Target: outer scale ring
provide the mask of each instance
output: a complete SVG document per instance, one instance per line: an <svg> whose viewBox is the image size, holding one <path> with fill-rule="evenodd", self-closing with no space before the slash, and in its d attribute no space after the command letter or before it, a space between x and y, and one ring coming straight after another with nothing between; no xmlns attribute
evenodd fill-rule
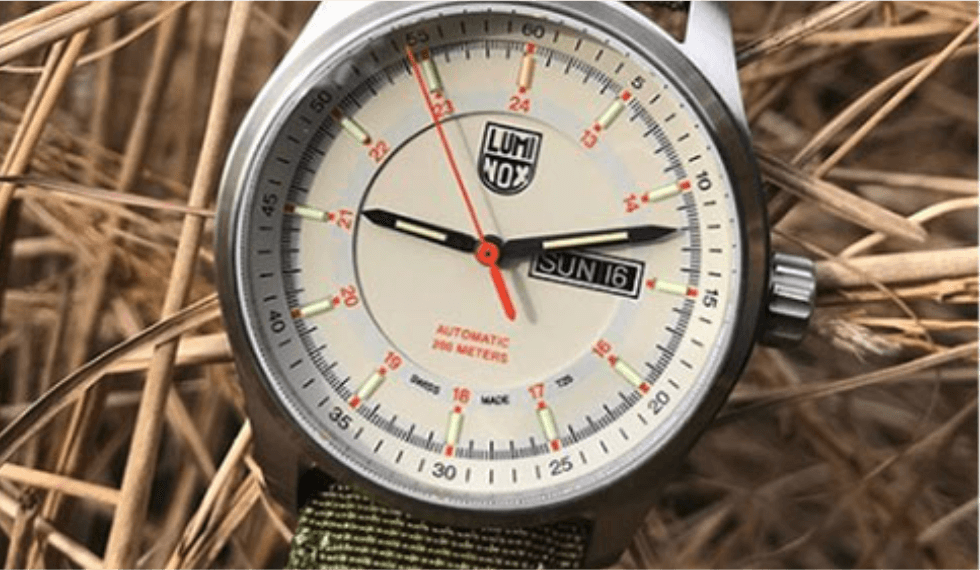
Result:
<svg viewBox="0 0 980 570"><path fill-rule="evenodd" d="M377 5L330 30L282 67L261 93L235 141L223 179L217 231L217 248L219 255L219 284L228 329L239 358L252 417L267 418L259 428L277 428L297 443L316 464L337 477L370 488L386 501L419 516L449 523L475 525L518 523L524 525L599 512L613 505L635 502L638 494L649 494L655 487L649 483L685 453L722 404L749 354L755 334L766 271L767 234L754 164L744 135L713 89L666 36L625 8L602 3L512 3L517 8L532 14L549 13L552 17L590 23L601 35L617 37L629 51L651 62L678 87L703 121L724 157L728 177L735 189L741 224L742 281L739 285L739 300L733 304L735 326L726 350L718 356L716 381L683 414L676 410L668 442L656 450L648 448L643 457L636 457L616 476L588 488L566 489L554 496L535 495L533 504L485 505L463 505L402 489L402 493L354 472L321 449L309 434L292 426L282 402L271 396L267 375L279 373L257 347L258 338L239 305L242 294L239 235L249 196L238 189L253 187L258 163L252 157L264 155L289 111L315 82L316 70L328 68L332 61L342 56L339 46L366 28L386 28L389 22L435 10L428 4Z"/></svg>

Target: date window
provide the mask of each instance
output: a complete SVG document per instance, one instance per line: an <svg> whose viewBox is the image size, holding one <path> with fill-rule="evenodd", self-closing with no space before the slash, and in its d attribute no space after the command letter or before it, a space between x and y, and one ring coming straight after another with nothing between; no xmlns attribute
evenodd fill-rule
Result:
<svg viewBox="0 0 980 570"><path fill-rule="evenodd" d="M635 299L639 297L645 265L639 261L585 251L562 251L545 253L537 256L532 260L528 277Z"/></svg>

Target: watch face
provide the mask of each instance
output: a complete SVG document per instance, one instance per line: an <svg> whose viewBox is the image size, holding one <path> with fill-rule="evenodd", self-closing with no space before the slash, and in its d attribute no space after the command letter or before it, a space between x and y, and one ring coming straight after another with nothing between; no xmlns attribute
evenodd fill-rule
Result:
<svg viewBox="0 0 980 570"><path fill-rule="evenodd" d="M323 467L431 507L510 514L559 505L587 497L657 462L665 468L678 461L674 441L708 421L730 384L731 368L741 362L756 317L745 315L747 189L738 186L714 119L673 65L597 19L587 19L572 9L544 4L406 5L382 7L367 27L313 43L274 84L249 121L256 126L236 143L242 173L227 175L221 226L226 309L239 346L266 396ZM623 9L602 7L596 13L629 19Z"/></svg>

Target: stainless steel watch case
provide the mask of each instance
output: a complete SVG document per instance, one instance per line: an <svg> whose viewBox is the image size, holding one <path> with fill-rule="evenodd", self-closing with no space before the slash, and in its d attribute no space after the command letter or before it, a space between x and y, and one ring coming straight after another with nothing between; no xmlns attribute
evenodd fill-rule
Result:
<svg viewBox="0 0 980 570"><path fill-rule="evenodd" d="M736 329L715 380L686 422L669 442L631 472L610 483L561 504L524 510L486 511L451 508L406 497L356 475L322 451L306 433L292 426L279 402L271 396L240 307L234 254L235 236L243 214L241 205L254 174L252 157L260 155L276 127L280 108L296 103L299 81L314 70L318 63L333 57L365 29L434 6L434 2L335 2L323 2L253 104L232 145L221 183L216 233L219 290L227 329L235 351L254 434L254 453L264 470L268 489L292 513L296 508L296 486L300 472L315 465L335 478L368 490L382 501L419 517L445 524L476 527L516 525L527 526L574 518L588 520L592 529L585 565L596 566L614 562L628 545L654 498L658 482L667 471L677 466L727 398L752 349L762 318L769 268L769 238L761 187L751 148L739 90L727 8L719 2L691 2L685 41L681 44L624 4L608 2L510 2L583 20L622 39L633 50L659 65L697 109L725 160L726 171L734 187L741 220L742 270ZM461 2L438 2L448 6Z"/></svg>

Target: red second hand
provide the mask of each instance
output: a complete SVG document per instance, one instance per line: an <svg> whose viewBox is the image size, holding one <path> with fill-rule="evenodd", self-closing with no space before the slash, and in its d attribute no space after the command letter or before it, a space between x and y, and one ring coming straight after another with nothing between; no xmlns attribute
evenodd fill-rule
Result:
<svg viewBox="0 0 980 570"><path fill-rule="evenodd" d="M488 267L491 275L491 278L506 316L513 321L516 317L516 310L510 297L504 280L501 272L496 262L499 257L499 247L492 243L485 241L479 246L476 256L478 262Z"/></svg>
<svg viewBox="0 0 980 570"><path fill-rule="evenodd" d="M406 52L427 108L441 142L441 145L466 206L474 228L481 242L486 241L475 210L455 160L440 120L433 107L418 64L410 48L406 46Z"/></svg>
<svg viewBox="0 0 980 570"><path fill-rule="evenodd" d="M516 319L516 310L508 292L507 286L496 262L499 257L499 250L498 246L486 240L468 192L466 188L440 120L434 109L417 62L410 48L406 46L406 53L424 100L427 109L440 139L443 150L459 189L475 230L481 242L480 246L476 254L477 261L489 268L493 284L505 314L511 321Z"/></svg>

